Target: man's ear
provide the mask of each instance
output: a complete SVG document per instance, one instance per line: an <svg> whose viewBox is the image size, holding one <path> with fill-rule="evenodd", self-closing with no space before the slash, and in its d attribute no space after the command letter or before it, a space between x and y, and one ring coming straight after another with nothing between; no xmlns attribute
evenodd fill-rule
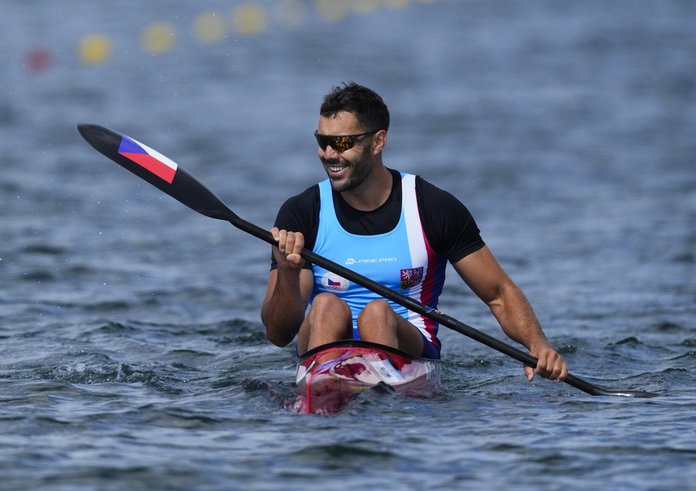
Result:
<svg viewBox="0 0 696 491"><path fill-rule="evenodd" d="M373 137L373 142L372 140L373 148L373 153L376 155L383 151L387 143L387 130L379 130Z"/></svg>

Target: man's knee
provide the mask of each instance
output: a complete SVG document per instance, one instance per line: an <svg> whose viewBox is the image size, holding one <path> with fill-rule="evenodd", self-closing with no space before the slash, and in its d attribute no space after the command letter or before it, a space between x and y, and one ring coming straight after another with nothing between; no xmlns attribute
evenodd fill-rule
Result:
<svg viewBox="0 0 696 491"><path fill-rule="evenodd" d="M375 336L381 339L385 336L395 337L398 323L397 315L386 300L379 299L369 302L359 314L357 322L360 335L363 339L370 340Z"/></svg>
<svg viewBox="0 0 696 491"><path fill-rule="evenodd" d="M335 295L330 293L320 293L313 299L311 308L300 329L298 341L298 352L302 353L315 347L342 339L350 339L352 335L352 317L350 309L346 303Z"/></svg>
<svg viewBox="0 0 696 491"><path fill-rule="evenodd" d="M386 300L381 299L377 299L372 301L367 304L361 312L358 317L358 321L363 320L374 318L381 319L394 313L389 304Z"/></svg>
<svg viewBox="0 0 696 491"><path fill-rule="evenodd" d="M316 315L327 315L350 318L351 314L350 309L344 300L331 293L319 293L313 300L310 312Z"/></svg>

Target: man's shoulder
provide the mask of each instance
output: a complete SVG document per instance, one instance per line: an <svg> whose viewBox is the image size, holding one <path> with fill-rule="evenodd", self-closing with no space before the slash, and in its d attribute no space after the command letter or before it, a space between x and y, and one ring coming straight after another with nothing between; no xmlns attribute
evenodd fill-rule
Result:
<svg viewBox="0 0 696 491"><path fill-rule="evenodd" d="M416 193L421 201L425 200L429 204L428 208L442 209L442 211L446 211L449 206L459 206L463 203L451 193L439 187L420 176L416 175L415 179Z"/></svg>

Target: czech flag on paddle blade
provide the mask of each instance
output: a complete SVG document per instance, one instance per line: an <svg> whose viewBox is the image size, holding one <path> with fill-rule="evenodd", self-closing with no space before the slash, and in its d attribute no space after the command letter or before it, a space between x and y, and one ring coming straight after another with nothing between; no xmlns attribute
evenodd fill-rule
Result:
<svg viewBox="0 0 696 491"><path fill-rule="evenodd" d="M151 148L123 134L118 153L139 165L167 182L171 184L174 179L178 167L175 162Z"/></svg>

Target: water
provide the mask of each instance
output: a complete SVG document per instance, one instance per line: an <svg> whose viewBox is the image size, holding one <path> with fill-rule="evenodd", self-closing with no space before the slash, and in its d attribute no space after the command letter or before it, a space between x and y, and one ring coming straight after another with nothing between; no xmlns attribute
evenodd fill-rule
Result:
<svg viewBox="0 0 696 491"><path fill-rule="evenodd" d="M313 2L299 2L308 12L300 26L288 26L272 15L275 2L258 2L267 11L267 29L250 38L230 31L225 39L206 45L190 35L191 22L201 13L215 10L229 22L235 2L100 3L73 1L67 15L63 3L4 1L1 18L0 135L0 279L0 472L3 489L335 489L397 486L401 489L689 489L696 477L696 322L696 112L696 4L683 0L552 1L452 0L364 10L332 22L313 12ZM590 396L564 384L525 380L517 363L456 333L443 332L445 394L433 400L403 399L393 394L367 393L334 417L301 416L290 410L295 355L266 343L258 317L268 266L269 248L224 223L200 216L106 160L81 140L75 124L90 121L123 131L168 155L209 186L242 217L268 228L283 200L322 178L312 139L320 98L335 84L352 79L378 89L391 107L393 121L386 163L419 174L454 193L470 207L490 247L530 299L551 340L567 358L574 374L609 388L655 390L661 397L641 400ZM503 337L486 308L451 274L440 305L445 312L488 333ZM75 55L76 44L93 32L111 40L112 54L103 64L88 66ZM169 23L177 38L166 54L152 55L139 44L143 29L160 21ZM49 66L32 70L25 56L33 48L49 52Z"/></svg>

